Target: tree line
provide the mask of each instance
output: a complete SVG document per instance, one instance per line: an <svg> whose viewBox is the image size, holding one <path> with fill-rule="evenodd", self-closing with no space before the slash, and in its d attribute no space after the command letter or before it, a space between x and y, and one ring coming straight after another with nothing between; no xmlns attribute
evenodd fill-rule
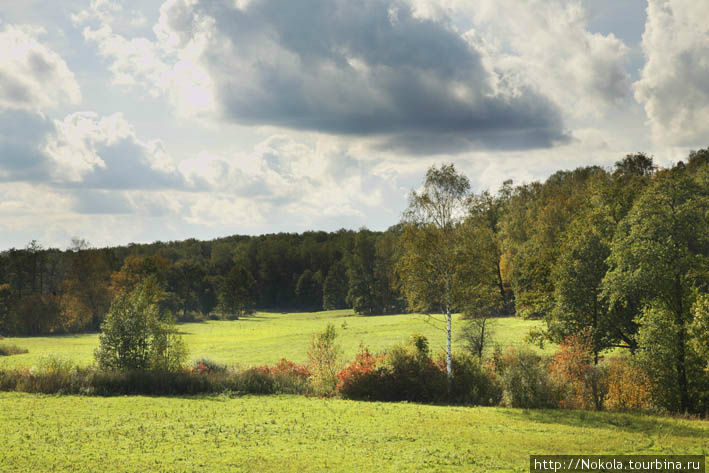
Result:
<svg viewBox="0 0 709 473"><path fill-rule="evenodd" d="M11 249L0 253L0 335L34 335L98 330L113 299L133 289L147 277L153 278L162 290L160 301L161 311L170 311L179 321L211 317L239 317L255 309L282 311L310 311L353 307L361 314L401 313L406 306L397 285L394 269L397 231L395 227L385 232L339 230L335 232L282 233L258 236L235 236L208 241L189 240L93 249L85 240L75 239L67 250L44 248L34 240L23 249Z"/></svg>
<svg viewBox="0 0 709 473"><path fill-rule="evenodd" d="M455 255L462 263L455 273L465 293L451 309L477 315L515 315L549 320L546 336L558 339L580 324L595 327L597 350L615 346L636 349L637 316L645 303L645 295L671 273L677 292L691 275L694 291L705 291L707 249L705 215L709 150L699 150L670 169L658 169L651 157L641 153L627 156L610 169L592 166L557 172L543 182L515 185L507 180L498 191L466 195L461 236L468 241L465 253ZM208 241L189 240L92 249L86 241L75 239L67 250L44 249L34 240L24 248L0 252L0 333L8 335L71 332L98 329L112 299L148 275L154 276L165 292L162 304L180 318L220 315L237 316L255 308L269 310L313 310L351 308L362 314L383 314L428 308L407 303L401 279L408 276L401 263L407 240L401 240L411 220L406 218L385 232L340 230L336 232L283 233L257 236L234 236ZM665 241L657 247L640 248L661 231ZM665 295L680 310L682 292ZM669 252L682 244L687 254ZM628 275L640 266L648 273Z"/></svg>

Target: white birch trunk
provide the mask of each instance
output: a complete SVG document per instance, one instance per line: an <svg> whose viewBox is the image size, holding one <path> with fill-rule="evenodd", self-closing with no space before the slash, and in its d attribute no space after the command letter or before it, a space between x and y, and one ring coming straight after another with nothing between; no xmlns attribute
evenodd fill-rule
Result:
<svg viewBox="0 0 709 473"><path fill-rule="evenodd" d="M451 359L452 349L452 316L449 308L447 311L446 315L447 321L447 340L446 363L446 368L449 381L452 375L452 363Z"/></svg>

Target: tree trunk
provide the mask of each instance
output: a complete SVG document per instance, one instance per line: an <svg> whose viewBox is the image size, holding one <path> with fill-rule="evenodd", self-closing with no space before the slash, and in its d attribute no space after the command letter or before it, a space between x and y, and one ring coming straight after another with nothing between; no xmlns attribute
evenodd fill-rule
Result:
<svg viewBox="0 0 709 473"><path fill-rule="evenodd" d="M448 386L450 390L450 382L452 374L452 362L451 358L452 348L452 316L449 308L446 308L447 330L447 340L446 363L446 369L448 377Z"/></svg>
<svg viewBox="0 0 709 473"><path fill-rule="evenodd" d="M686 327L683 315L684 310L683 307L681 284L679 278L676 278L677 296L677 311L675 315L676 319L675 321L679 327L679 344L676 359L676 368L678 375L678 383L680 391L680 405L681 411L685 413L689 410L690 405L687 374L686 373L686 360L685 347L687 334L686 333Z"/></svg>

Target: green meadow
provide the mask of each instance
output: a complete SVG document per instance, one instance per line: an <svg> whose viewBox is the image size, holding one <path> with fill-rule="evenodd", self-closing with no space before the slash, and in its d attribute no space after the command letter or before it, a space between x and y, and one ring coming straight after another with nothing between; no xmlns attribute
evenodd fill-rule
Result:
<svg viewBox="0 0 709 473"><path fill-rule="evenodd" d="M0 392L0 434L5 448L0 449L0 471L9 472L236 472L454 472L529 471L529 454L581 453L590 454L709 454L709 422L635 415L559 410L521 410L497 408L433 406L402 403L373 403L295 396L195 397L191 398L47 396Z"/></svg>
<svg viewBox="0 0 709 473"><path fill-rule="evenodd" d="M443 323L438 319L418 314L407 314L380 316L357 316L350 310L308 313L260 313L235 321L210 321L177 325L189 348L190 360L205 357L227 364L247 366L276 363L282 357L298 362L304 362L312 334L323 331L328 323L334 324L338 332L338 343L342 346L344 358L352 359L361 343L375 351L383 350L392 345L407 340L413 332L426 335L434 352L445 350L445 335ZM26 354L0 357L0 368L32 367L42 355L53 354L69 359L80 365L92 364L94 350L98 344L98 333L37 337L23 337L5 338L0 342L18 346L29 350ZM499 318L494 321L494 341L503 347L524 344L524 339L529 330L538 326L542 322L512 318ZM454 331L463 322L457 316L454 321ZM549 352L553 347L544 348ZM456 339L455 345L461 345Z"/></svg>
<svg viewBox="0 0 709 473"><path fill-rule="evenodd" d="M586 453L591 454L705 454L709 453L709 421L613 413L563 410L535 410L366 402L299 396L241 396L145 397L50 396L10 392L0 394L0 436L6 448L0 449L0 472L217 472L528 472L530 454ZM310 337L330 323L336 325L345 358L352 358L361 343L376 351L407 339L413 332L427 335L434 350L443 350L445 339L441 324L421 315L411 314L372 317L354 316L350 310L310 313L259 313L239 321L212 321L179 325L194 359L204 356L225 363L243 366L274 363L282 357L301 362L305 360ZM9 338L1 342L27 348L30 353L0 357L0 367L30 367L44 354L55 354L83 365L91 363L98 336L94 334L47 337ZM495 319L494 341L502 346L523 345L526 333L540 323L512 318Z"/></svg>

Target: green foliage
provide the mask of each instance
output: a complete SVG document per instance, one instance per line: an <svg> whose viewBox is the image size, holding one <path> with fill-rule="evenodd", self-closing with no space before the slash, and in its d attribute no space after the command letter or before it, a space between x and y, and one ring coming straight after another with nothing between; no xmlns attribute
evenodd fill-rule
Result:
<svg viewBox="0 0 709 473"><path fill-rule="evenodd" d="M347 276L349 283L347 302L357 313L367 315L397 313L403 311L403 305L394 268L396 257L394 250L396 235L390 231L379 236L363 228L355 236L351 253L346 257L347 267Z"/></svg>
<svg viewBox="0 0 709 473"><path fill-rule="evenodd" d="M323 332L313 335L310 346L307 353L308 359L308 367L311 373L311 380L313 387L318 394L326 395L330 395L334 393L337 382L337 374L339 370L340 360L342 350L340 346L336 343L337 333L333 324L329 323Z"/></svg>
<svg viewBox="0 0 709 473"><path fill-rule="evenodd" d="M687 410L702 412L707 408L707 394L709 387L709 374L703 369L706 365L688 343L685 326L677 322L671 313L659 303L645 308L639 320L640 328L638 334L638 340L641 348L637 356L637 360L650 382L653 403L660 408L673 412L681 412ZM684 374L686 386L680 379ZM686 402L682 396L687 396Z"/></svg>
<svg viewBox="0 0 709 473"><path fill-rule="evenodd" d="M435 402L444 400L446 395L447 383L446 373L432 360L427 339L421 335L416 334L411 336L408 343L395 345L387 350L385 358L382 362L380 375L383 385L383 393L386 397L382 400L398 401Z"/></svg>
<svg viewBox="0 0 709 473"><path fill-rule="evenodd" d="M414 191L410 194L408 207L404 214L403 229L400 239L401 255L396 267L410 310L428 313L441 311L446 317L446 367L449 377L452 372L451 362L452 350L452 313L460 309L464 304L466 288L470 281L466 278L465 270L471 267L470 257L473 253L467 244L472 240L466 237L463 221L470 190L470 183L467 177L457 172L453 164L445 164L438 168L434 166L428 168L422 190L418 193Z"/></svg>
<svg viewBox="0 0 709 473"><path fill-rule="evenodd" d="M170 317L160 318L156 302L159 296L160 289L154 279L149 278L139 284L130 292L118 295L113 301L111 308L102 325L102 332L99 338L99 346L95 353L96 360L101 368L121 371L136 370L156 370L173 371L180 368L186 357L186 347L180 336L175 332L174 325Z"/></svg>
<svg viewBox="0 0 709 473"><path fill-rule="evenodd" d="M503 268L514 291L516 311L518 315L529 318L540 318L548 315L554 307L554 280L552 272L559 254L559 246L568 225L586 204L589 196L589 187L598 179L605 175L605 171L597 167L586 167L570 171L560 171L550 176L545 183L534 183L516 187L510 191L505 207L505 213L499 221L499 232L502 239L503 261Z"/></svg>
<svg viewBox="0 0 709 473"><path fill-rule="evenodd" d="M323 297L323 277L320 271L313 273L310 269L306 269L299 277L296 285L295 292L299 299L299 305L302 309L309 310L321 310Z"/></svg>
<svg viewBox="0 0 709 473"><path fill-rule="evenodd" d="M693 318L689 328L690 342L691 346L705 365L705 371L709 371L709 294L704 294L698 297L693 308Z"/></svg>
<svg viewBox="0 0 709 473"><path fill-rule="evenodd" d="M613 222L602 207L592 209L574 219L567 230L562 242L560 253L556 261L553 274L555 287L555 305L553 311L547 315L547 323L551 339L558 343L568 337L583 331L590 334L591 347L596 363L599 353L612 345L617 339L615 323L609 310L607 302L601 297L601 283L608 269L606 260L610 253L610 242L614 228Z"/></svg>
<svg viewBox="0 0 709 473"><path fill-rule="evenodd" d="M330 310L343 309L347 307L347 295L349 284L347 277L347 270L345 266L342 262L338 261L329 270L323 284L323 300L322 305L324 310Z"/></svg>
<svg viewBox="0 0 709 473"><path fill-rule="evenodd" d="M445 396L448 402L470 405L495 406L500 404L503 392L499 378L490 370L489 366L483 364L480 359L468 353L454 353L452 360L452 374L449 391Z"/></svg>
<svg viewBox="0 0 709 473"><path fill-rule="evenodd" d="M694 392L693 367L695 357L689 347L688 328L692 319L691 309L699 291L709 286L709 183L688 175L680 169L659 173L651 185L635 203L627 218L622 221L612 243L609 261L610 269L603 281L603 290L612 307L621 309L640 303L644 307L638 337L640 347L648 356L644 356L653 385L658 384L655 394L658 404L676 411L696 411L702 402ZM661 359L666 368L657 364Z"/></svg>
<svg viewBox="0 0 709 473"><path fill-rule="evenodd" d="M338 373L338 391L344 398L389 401L437 402L447 400L447 377L445 371L432 360L427 339L423 335L416 334L411 336L407 343L394 345L387 350L385 354L374 355L361 347L353 362ZM461 391L465 388L460 388L456 393L462 401Z"/></svg>
<svg viewBox="0 0 709 473"><path fill-rule="evenodd" d="M230 318L236 319L247 314L252 310L255 299L255 291L256 283L253 277L247 269L241 266L234 266L229 272L220 285L218 294L219 302L219 309Z"/></svg>
<svg viewBox="0 0 709 473"><path fill-rule="evenodd" d="M501 383L503 387L503 404L510 407L529 408L554 408L559 406L562 394L549 375L545 360L537 354L527 350L510 350L504 355L498 358L495 363L495 371L501 378Z"/></svg>

